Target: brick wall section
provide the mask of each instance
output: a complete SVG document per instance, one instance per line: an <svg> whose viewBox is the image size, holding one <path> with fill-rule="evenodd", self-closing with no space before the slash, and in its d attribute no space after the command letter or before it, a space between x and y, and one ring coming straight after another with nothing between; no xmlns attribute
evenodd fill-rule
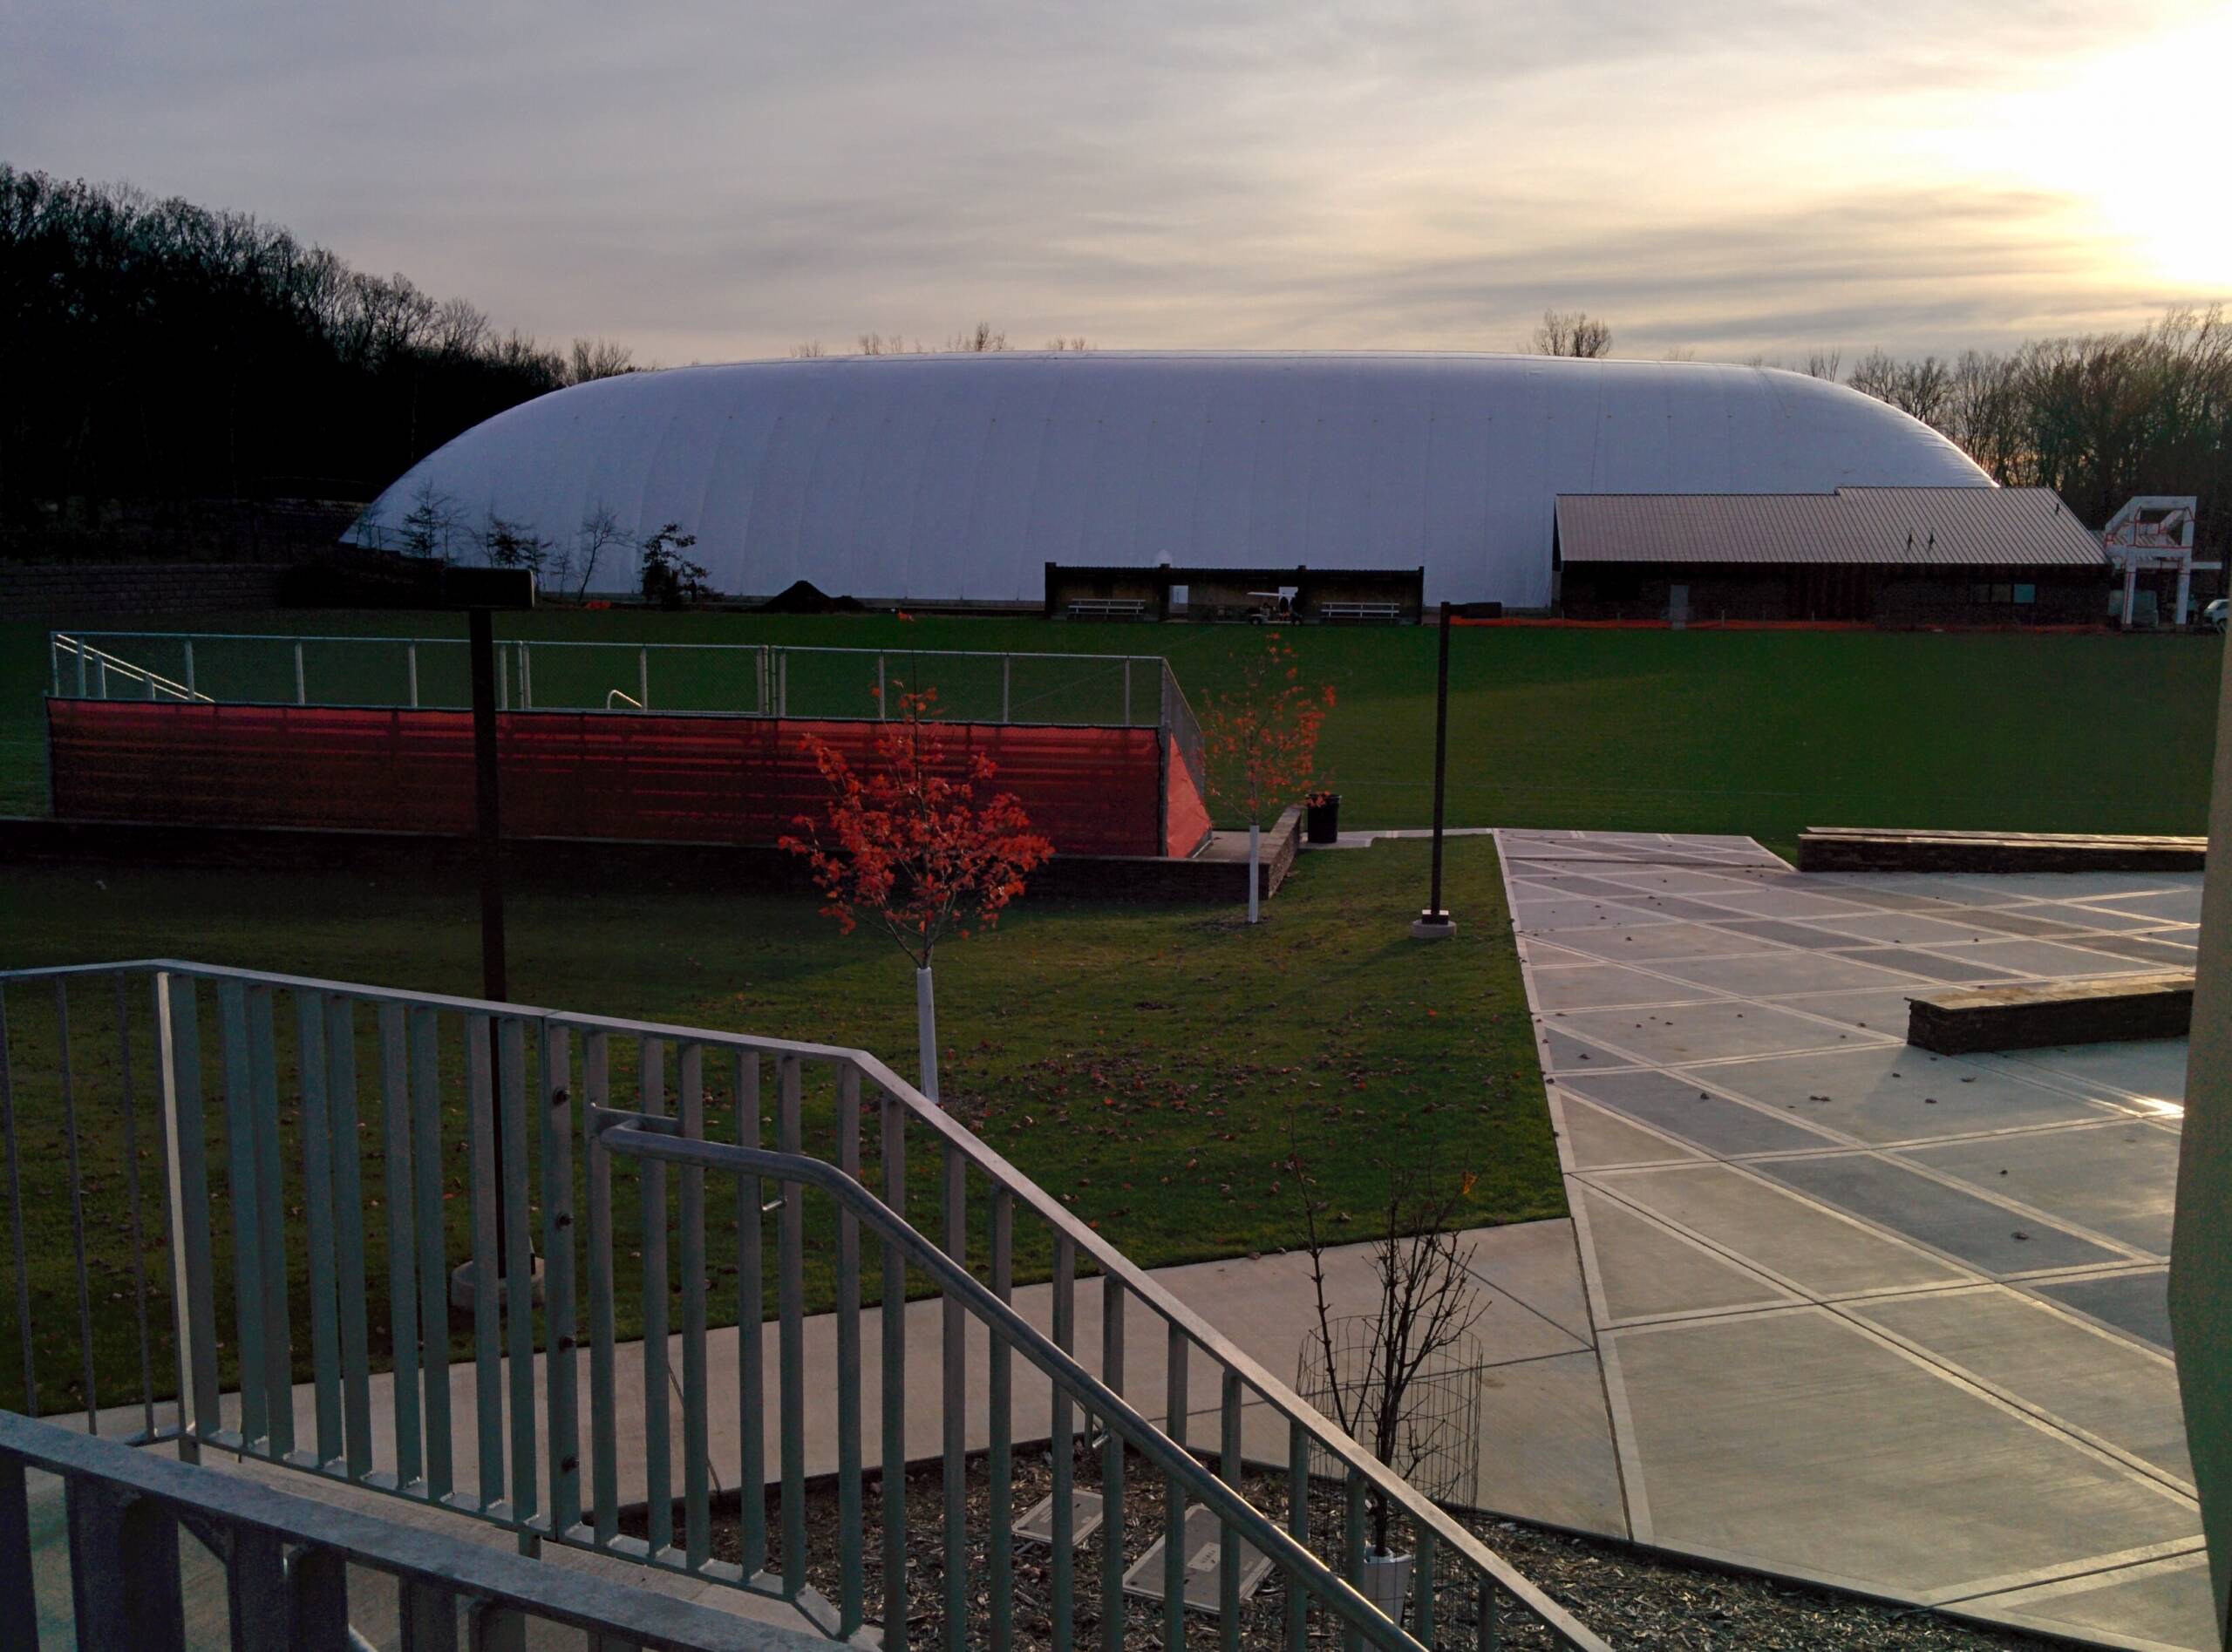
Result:
<svg viewBox="0 0 2232 1652"><path fill-rule="evenodd" d="M90 619L111 621L276 607L283 565L267 563L0 563L0 611L12 618L67 624Z"/></svg>

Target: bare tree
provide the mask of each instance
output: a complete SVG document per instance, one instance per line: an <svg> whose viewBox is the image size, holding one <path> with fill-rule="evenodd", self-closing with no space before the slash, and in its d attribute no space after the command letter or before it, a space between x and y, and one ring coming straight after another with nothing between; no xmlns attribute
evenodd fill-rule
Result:
<svg viewBox="0 0 2232 1652"><path fill-rule="evenodd" d="M1085 352L1092 348L1083 336L1066 337L1058 337L1049 340L1045 347L1049 352Z"/></svg>
<svg viewBox="0 0 2232 1652"><path fill-rule="evenodd" d="M1841 381L1841 348L1832 347L1825 350L1818 347L1809 351L1801 370L1807 376L1833 382Z"/></svg>
<svg viewBox="0 0 2232 1652"><path fill-rule="evenodd" d="M1532 336L1531 346L1534 354L1598 359L1609 355L1613 337L1609 323L1589 316L1584 311L1562 312L1548 309Z"/></svg>
<svg viewBox="0 0 2232 1652"><path fill-rule="evenodd" d="M1926 423L1938 424L1948 411L1953 377L1947 364L1934 355L1915 361L1900 361L1879 348L1871 350L1855 365L1847 381L1850 386L1885 402Z"/></svg>
<svg viewBox="0 0 2232 1652"><path fill-rule="evenodd" d="M1435 1358L1466 1338L1486 1309L1470 1270L1473 1247L1452 1228L1477 1177L1447 1172L1431 1151L1407 1163L1386 1163L1386 1197L1371 1241L1370 1265L1378 1284L1378 1298L1358 1338L1341 1336L1327 1295L1325 1258L1332 1245L1323 1221L1331 1213L1297 1151L1290 1149L1288 1167L1296 1176L1303 1206L1317 1316L1316 1345L1338 1426L1402 1478L1410 1479L1439 1442L1414 1425L1411 1397ZM1375 1552L1387 1553L1392 1512L1376 1488L1368 1493Z"/></svg>
<svg viewBox="0 0 2232 1652"><path fill-rule="evenodd" d="M605 339L574 339L565 379L572 385L639 371L633 364L632 349Z"/></svg>
<svg viewBox="0 0 2232 1652"><path fill-rule="evenodd" d="M1005 351L1008 348L1006 334L992 328L988 322L980 321L971 329L966 329L949 338L945 346L947 351L956 353L990 353Z"/></svg>
<svg viewBox="0 0 2232 1652"><path fill-rule="evenodd" d="M789 354L793 359L818 359L826 357L828 353L819 339L800 343L792 346Z"/></svg>
<svg viewBox="0 0 2232 1652"><path fill-rule="evenodd" d="M922 346L918 343L910 348L902 336L895 334L888 337L875 332L865 332L857 337L858 354L869 357L893 356L911 353L922 353Z"/></svg>
<svg viewBox="0 0 2232 1652"><path fill-rule="evenodd" d="M580 523L567 571L574 581L576 599L585 596L602 553L629 540L615 513L608 506L599 505Z"/></svg>

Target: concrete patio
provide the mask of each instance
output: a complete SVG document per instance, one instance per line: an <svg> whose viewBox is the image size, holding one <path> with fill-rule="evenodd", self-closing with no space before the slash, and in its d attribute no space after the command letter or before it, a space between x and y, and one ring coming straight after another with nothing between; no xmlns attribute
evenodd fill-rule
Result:
<svg viewBox="0 0 2232 1652"><path fill-rule="evenodd" d="M2184 1040L1936 1057L1904 1044L1905 996L1932 985L2106 976L2191 963L2200 874L1800 875L1746 839L1503 831L1498 835L1575 1227L1618 1469L1617 1524L1638 1542L2123 1648L2214 1648L2206 1567L2169 1344L2164 1285L2186 1062Z"/></svg>

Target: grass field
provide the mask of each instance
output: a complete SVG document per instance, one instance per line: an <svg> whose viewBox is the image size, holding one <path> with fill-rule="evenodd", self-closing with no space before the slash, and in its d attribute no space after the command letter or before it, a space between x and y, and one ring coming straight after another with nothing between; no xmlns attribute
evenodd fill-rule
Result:
<svg viewBox="0 0 2232 1652"><path fill-rule="evenodd" d="M1446 1169L1475 1174L1466 1219L1490 1223L1562 1214L1555 1159L1492 847L1477 839L1452 846L1449 902L1466 920L1454 943L1420 947L1405 931L1426 881L1425 846L1412 842L1312 857L1251 933L1228 912L1024 900L993 934L949 947L938 961L943 1088L949 1105L998 1150L1146 1266L1288 1247L1299 1240L1301 1210L1288 1155L1299 1150L1340 1231L1364 1237L1382 1185L1379 1154L1431 1152ZM521 1002L867 1047L912 1074L913 997L909 967L885 939L840 934L803 899L778 895L705 898L690 887L518 890L511 909L512 983ZM477 908L470 880L424 876L399 885L347 876L0 867L0 967L163 955L469 995L479 981ZM44 1390L61 1404L77 1343L65 1151L44 995L19 989L9 995ZM128 1278L112 1037L99 1002L73 1013L96 1281L104 1370L137 1374ZM379 1186L378 1109L367 1086L365 1186ZM1018 1268L1028 1275L1048 1254L1033 1224L1018 1223ZM919 1225L935 1232L934 1165L922 1154ZM466 1201L450 1206L453 1254L465 1254ZM15 1347L12 1290L0 1304L0 1349ZM633 1200L620 1197L623 1256L632 1245ZM155 1140L144 1076L140 1141ZM716 1098L708 1128L720 1134L726 1098ZM150 1274L165 1276L164 1251L150 1243Z"/></svg>
<svg viewBox="0 0 2232 1652"><path fill-rule="evenodd" d="M1809 824L2200 832L2205 816L2221 642L2217 638L2079 635L1664 631L1460 628L1453 645L1449 819L1461 824L1746 833L1786 851ZM1033 619L759 616L549 610L506 620L512 634L635 641L764 642L853 647L1163 653L1195 706L1230 682L1262 634L1244 627L1051 624ZM1308 670L1341 694L1322 748L1348 825L1417 826L1430 818L1434 637L1428 629L1324 629L1290 633ZM0 626L0 809L37 812L45 800L40 692L48 670L41 628ZM187 627L360 632L398 629L397 615L291 614L245 616ZM414 615L410 629L461 636L453 616Z"/></svg>

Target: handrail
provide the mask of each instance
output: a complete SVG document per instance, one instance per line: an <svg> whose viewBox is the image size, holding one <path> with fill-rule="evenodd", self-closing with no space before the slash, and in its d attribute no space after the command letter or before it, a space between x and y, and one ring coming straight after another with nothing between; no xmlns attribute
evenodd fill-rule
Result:
<svg viewBox="0 0 2232 1652"><path fill-rule="evenodd" d="M1545 1624L1562 1644L1587 1652L1603 1652L1606 1644L1467 1529L1415 1489L989 1146L872 1054L859 1049L726 1031L176 960L157 959L0 970L0 988L12 982L112 976L128 971L338 996L364 1003L542 1023L547 1028L650 1040L835 1066L863 1078L950 1152L1045 1222L1058 1243L1065 1241L1108 1281L1135 1297L1170 1329L1201 1348L1290 1427L1299 1429L1357 1485L1368 1486L1447 1554L1501 1589ZM822 1168L800 1179L828 1186L845 1172L809 1159ZM942 1258L922 1265L945 1279L950 1263ZM675 1150L651 1146L640 1156L662 1159ZM876 1222L900 1220L878 1202ZM630 1150L655 1139L645 1131L629 1140ZM955 1294L976 1301L975 1291L955 1282Z"/></svg>
<svg viewBox="0 0 2232 1652"><path fill-rule="evenodd" d="M98 662L107 670L121 675L127 681L139 681L184 702L215 703L210 696L85 642L85 637L97 635L133 636L130 633L64 633L58 631L50 634L50 651L65 651L82 663L89 658Z"/></svg>
<svg viewBox="0 0 2232 1652"><path fill-rule="evenodd" d="M1092 652L928 649L901 645L879 648L781 642L658 642L624 638L595 639L534 636L500 638L504 642L528 642L537 649L633 649L656 651L725 652L789 651L796 653L900 656L934 658L1021 658L1089 662L1166 663L1166 656ZM72 633L51 632L50 636L169 641L217 640L230 642L408 643L464 647L469 639L458 636L218 632L179 632L148 630L86 630Z"/></svg>
<svg viewBox="0 0 2232 1652"><path fill-rule="evenodd" d="M614 710L616 700L636 710L643 710L643 702L629 695L623 690L615 688L608 691L605 706L606 710Z"/></svg>
<svg viewBox="0 0 2232 1652"><path fill-rule="evenodd" d="M643 1129L634 1118L607 1118L598 1133L601 1143L634 1157L684 1166L733 1169L813 1186L848 1209L873 1233L906 1250L912 1264L935 1277L943 1295L961 1299L976 1317L997 1331L1051 1379L1065 1388L1130 1446L1244 1534L1248 1541L1304 1582L1310 1592L1378 1647L1423 1652L1420 1643L1378 1611L1370 1601L1159 1428L851 1176L820 1159Z"/></svg>
<svg viewBox="0 0 2232 1652"><path fill-rule="evenodd" d="M242 1476L191 1465L0 1410L0 1461L17 1468L12 1490L0 1485L0 1495L23 1495L23 1467L111 1488L130 1499L154 1500L183 1516L197 1516L235 1536L231 1564L240 1566L251 1548L236 1539L250 1531L441 1591L587 1631L593 1644L628 1642L686 1652L827 1652L827 1642L815 1636L477 1544L459 1542L449 1533L395 1524L357 1511L293 1495ZM24 1586L18 1606L29 1604L30 1526L12 1524L0 1508L0 1587L15 1581ZM77 1554L81 1534L107 1523L71 1521L71 1569L85 1565L104 1590L160 1583L100 1563L116 1557ZM17 1553L5 1552L11 1537L24 1545ZM10 1607L0 1605L0 1628L8 1625ZM177 1586L175 1553L169 1583ZM266 1551L276 1567L279 1550Z"/></svg>

